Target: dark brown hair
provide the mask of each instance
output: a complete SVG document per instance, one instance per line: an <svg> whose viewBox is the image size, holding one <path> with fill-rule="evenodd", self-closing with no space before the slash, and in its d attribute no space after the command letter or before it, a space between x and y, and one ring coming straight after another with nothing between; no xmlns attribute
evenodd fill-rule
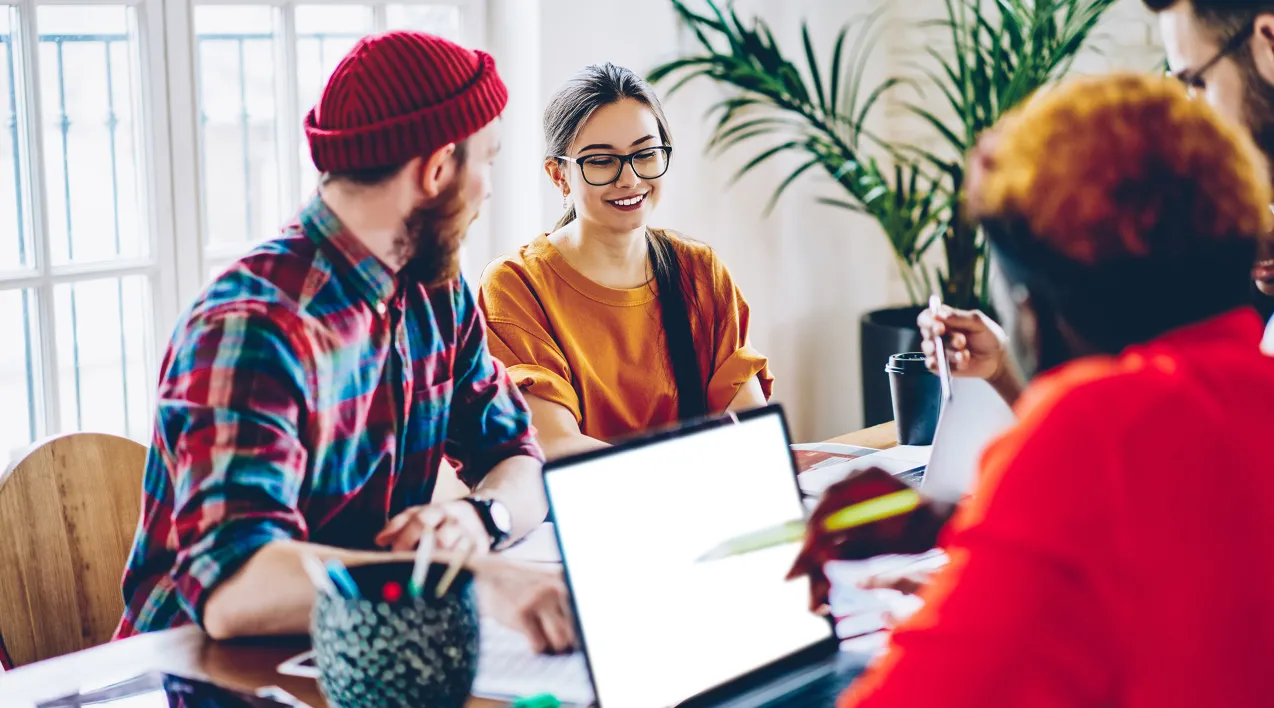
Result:
<svg viewBox="0 0 1274 708"><path fill-rule="evenodd" d="M683 420L700 416L708 412L704 377L700 368L690 323L690 313L697 310L697 297L692 285L684 275L681 261L670 239L662 232L647 230L647 249L659 302L663 327L677 392L679 416ZM667 120L657 96L649 84L629 69L608 63L586 67L568 81L550 100L543 121L546 144L546 159L555 159L565 155L588 119L599 109L626 99L636 100L646 106L655 116L663 144L671 146L672 142ZM578 218L572 205L557 223L556 231Z"/></svg>
<svg viewBox="0 0 1274 708"><path fill-rule="evenodd" d="M1224 42L1241 30L1260 13L1274 13L1274 2L1267 0L1142 0L1147 8L1154 12L1161 12L1181 3L1187 3L1197 17L1218 43Z"/></svg>

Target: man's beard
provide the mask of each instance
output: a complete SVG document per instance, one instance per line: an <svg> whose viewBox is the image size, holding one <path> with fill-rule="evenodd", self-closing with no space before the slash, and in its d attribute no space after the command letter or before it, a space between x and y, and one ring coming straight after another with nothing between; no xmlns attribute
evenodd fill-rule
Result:
<svg viewBox="0 0 1274 708"><path fill-rule="evenodd" d="M459 250L473 218L465 214L464 204L459 198L459 185L462 180L458 178L438 199L434 206L416 208L404 221L404 232L394 244L396 254L405 262L403 272L415 281L430 286L442 285L458 277L460 272Z"/></svg>
<svg viewBox="0 0 1274 708"><path fill-rule="evenodd" d="M1244 75L1245 89L1243 119L1256 145L1271 166L1274 166L1274 86L1269 85L1261 75L1250 57L1241 57L1239 63Z"/></svg>

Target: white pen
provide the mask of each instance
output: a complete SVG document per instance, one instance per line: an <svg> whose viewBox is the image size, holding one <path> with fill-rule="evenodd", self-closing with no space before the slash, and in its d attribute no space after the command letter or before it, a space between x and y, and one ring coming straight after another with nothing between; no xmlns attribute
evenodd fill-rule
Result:
<svg viewBox="0 0 1274 708"><path fill-rule="evenodd" d="M336 597L341 596L321 562L314 556L308 553L303 553L300 558L303 568L318 591Z"/></svg>
<svg viewBox="0 0 1274 708"><path fill-rule="evenodd" d="M408 596L413 597L419 597L422 593L427 574L432 562L432 558L435 542L435 537L433 529L424 532L419 540L412 574L408 588Z"/></svg>
<svg viewBox="0 0 1274 708"><path fill-rule="evenodd" d="M952 398L952 376L950 368L950 363L946 355L943 337L934 335L935 357L938 365L942 402L949 402ZM939 314L942 306L941 297L936 293L932 293L929 300L929 308L935 317Z"/></svg>

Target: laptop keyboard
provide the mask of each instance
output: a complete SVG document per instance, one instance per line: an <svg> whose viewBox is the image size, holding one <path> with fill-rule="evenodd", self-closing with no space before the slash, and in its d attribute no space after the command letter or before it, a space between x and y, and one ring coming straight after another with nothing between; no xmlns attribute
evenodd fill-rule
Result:
<svg viewBox="0 0 1274 708"><path fill-rule="evenodd" d="M925 466L921 466L896 475L897 479L901 480L914 487L920 487L924 479L926 468Z"/></svg>

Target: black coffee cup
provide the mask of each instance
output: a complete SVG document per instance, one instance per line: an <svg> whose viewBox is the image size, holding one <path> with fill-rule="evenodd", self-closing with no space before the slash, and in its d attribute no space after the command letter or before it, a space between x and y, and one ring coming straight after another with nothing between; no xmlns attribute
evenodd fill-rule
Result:
<svg viewBox="0 0 1274 708"><path fill-rule="evenodd" d="M445 564L431 565L420 597L406 595L413 563L397 562L350 567L349 572L361 596L355 600L320 592L311 617L311 637L320 676L319 685L330 704L344 707L398 707L463 708L476 675L479 644L479 622L472 576L467 570L461 571L442 598L435 598L435 589L446 570ZM399 590L388 594L386 586L392 585Z"/></svg>
<svg viewBox="0 0 1274 708"><path fill-rule="evenodd" d="M890 357L885 370L889 374L892 403L899 443L903 445L930 445L933 441L941 408L941 392L940 379L926 368L924 353L898 353Z"/></svg>

